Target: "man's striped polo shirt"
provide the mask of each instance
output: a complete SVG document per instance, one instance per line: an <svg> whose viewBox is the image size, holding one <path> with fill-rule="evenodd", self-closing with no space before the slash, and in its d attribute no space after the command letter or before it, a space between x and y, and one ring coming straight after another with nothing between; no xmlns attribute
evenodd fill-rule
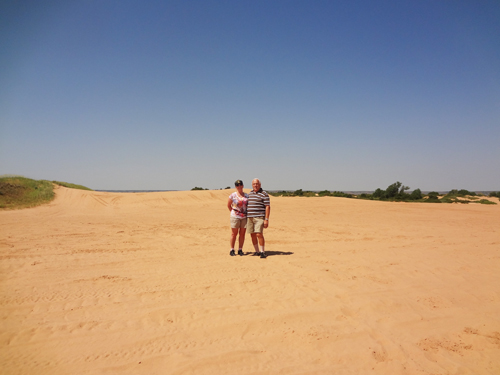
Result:
<svg viewBox="0 0 500 375"><path fill-rule="evenodd" d="M265 217L266 206L270 206L270 198L267 192L261 189L257 192L251 191L248 194L247 217Z"/></svg>

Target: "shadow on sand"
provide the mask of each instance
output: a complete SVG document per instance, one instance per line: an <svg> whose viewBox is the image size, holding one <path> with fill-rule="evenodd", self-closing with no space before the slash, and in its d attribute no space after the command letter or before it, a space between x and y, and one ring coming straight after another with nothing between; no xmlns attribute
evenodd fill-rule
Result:
<svg viewBox="0 0 500 375"><path fill-rule="evenodd" d="M266 251L266 253L268 256L283 255L292 255L295 253L291 252L275 251Z"/></svg>
<svg viewBox="0 0 500 375"><path fill-rule="evenodd" d="M266 252L265 252L268 257L271 256L289 255L293 255L295 253L291 252L274 251L270 251L266 250ZM256 252L247 252L243 254L246 256L258 256L254 253Z"/></svg>

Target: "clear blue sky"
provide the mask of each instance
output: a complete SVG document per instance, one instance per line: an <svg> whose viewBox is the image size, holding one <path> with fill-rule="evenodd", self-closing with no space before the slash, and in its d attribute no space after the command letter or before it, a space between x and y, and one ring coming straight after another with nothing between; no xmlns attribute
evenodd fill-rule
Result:
<svg viewBox="0 0 500 375"><path fill-rule="evenodd" d="M94 189L163 189L188 190L195 186L217 189L232 185L235 179L242 179L248 188L253 177L259 177L265 189L372 190L400 181L412 188L427 190L500 190L500 1L400 1L188 1L22 1L6 0L0 6L0 174L18 174L37 179L59 180L86 185Z"/></svg>

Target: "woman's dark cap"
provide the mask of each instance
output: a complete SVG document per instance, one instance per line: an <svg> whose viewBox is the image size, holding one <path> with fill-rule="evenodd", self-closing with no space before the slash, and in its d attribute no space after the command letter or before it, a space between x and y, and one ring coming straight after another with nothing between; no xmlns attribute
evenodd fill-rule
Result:
<svg viewBox="0 0 500 375"><path fill-rule="evenodd" d="M235 186L239 186L242 185L243 187L243 182L240 180L236 180L235 182Z"/></svg>

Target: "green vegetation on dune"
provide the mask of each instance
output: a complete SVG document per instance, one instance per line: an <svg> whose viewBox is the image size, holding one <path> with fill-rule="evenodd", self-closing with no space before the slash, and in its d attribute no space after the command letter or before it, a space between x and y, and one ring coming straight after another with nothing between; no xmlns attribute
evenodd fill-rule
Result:
<svg viewBox="0 0 500 375"><path fill-rule="evenodd" d="M84 190L91 190L93 189L80 185L69 183L57 181L51 181L54 183L61 186L69 188Z"/></svg>
<svg viewBox="0 0 500 375"><path fill-rule="evenodd" d="M497 192L491 192L489 193L489 197L495 197L499 198L500 201L500 191Z"/></svg>
<svg viewBox="0 0 500 375"><path fill-rule="evenodd" d="M410 188L399 182L389 185L387 189L383 190L379 188L372 194L362 194L357 198L366 199L387 201L410 202L443 203L461 203L466 204L470 203L491 204L497 204L486 199L479 199L477 194L464 189L459 190L455 189L451 190L447 194L440 198L440 193L433 191L425 195L421 191L420 189L416 189L410 193L405 192L410 189Z"/></svg>
<svg viewBox="0 0 500 375"><path fill-rule="evenodd" d="M467 190L463 189L460 190L454 189L450 191L445 195L445 196L441 198L441 201L445 203L460 203L467 204L471 201L479 199L475 196L477 196L475 192L471 192Z"/></svg>
<svg viewBox="0 0 500 375"><path fill-rule="evenodd" d="M54 188L54 183L71 188L90 190L90 189L80 185L71 184L59 182L53 182L46 180L35 180L20 176L13 176L9 177L0 177L0 209L18 209L38 206L50 202L55 197Z"/></svg>
<svg viewBox="0 0 500 375"><path fill-rule="evenodd" d="M378 188L371 194L367 193L363 193L357 196L350 193L346 193L337 191L332 192L325 190L318 192L298 190L294 191L281 191L269 193L274 196L299 197L310 197L317 196L322 197L327 196L351 198L373 200L403 202L447 203L464 203L497 204L487 199L479 199L478 194L464 189L460 190L453 189L441 198L439 192L430 192L424 195L420 189L416 189L409 193L405 192L410 189L399 181L390 185L384 190ZM490 197L500 197L500 193L491 192Z"/></svg>
<svg viewBox="0 0 500 375"><path fill-rule="evenodd" d="M498 203L485 199L481 199L474 203L487 204L491 205L495 205Z"/></svg>
<svg viewBox="0 0 500 375"><path fill-rule="evenodd" d="M5 177L0 179L0 209L14 209L32 207L50 202L54 197L53 183L46 180L34 180L23 177Z"/></svg>
<svg viewBox="0 0 500 375"><path fill-rule="evenodd" d="M308 197L321 196L319 197L327 196L342 197L353 198L354 196L353 194L336 191L331 192L327 190L325 190L318 192L308 191L304 191L301 189L294 191L283 191L285 190L274 192L269 192L270 195L276 196L299 197Z"/></svg>

